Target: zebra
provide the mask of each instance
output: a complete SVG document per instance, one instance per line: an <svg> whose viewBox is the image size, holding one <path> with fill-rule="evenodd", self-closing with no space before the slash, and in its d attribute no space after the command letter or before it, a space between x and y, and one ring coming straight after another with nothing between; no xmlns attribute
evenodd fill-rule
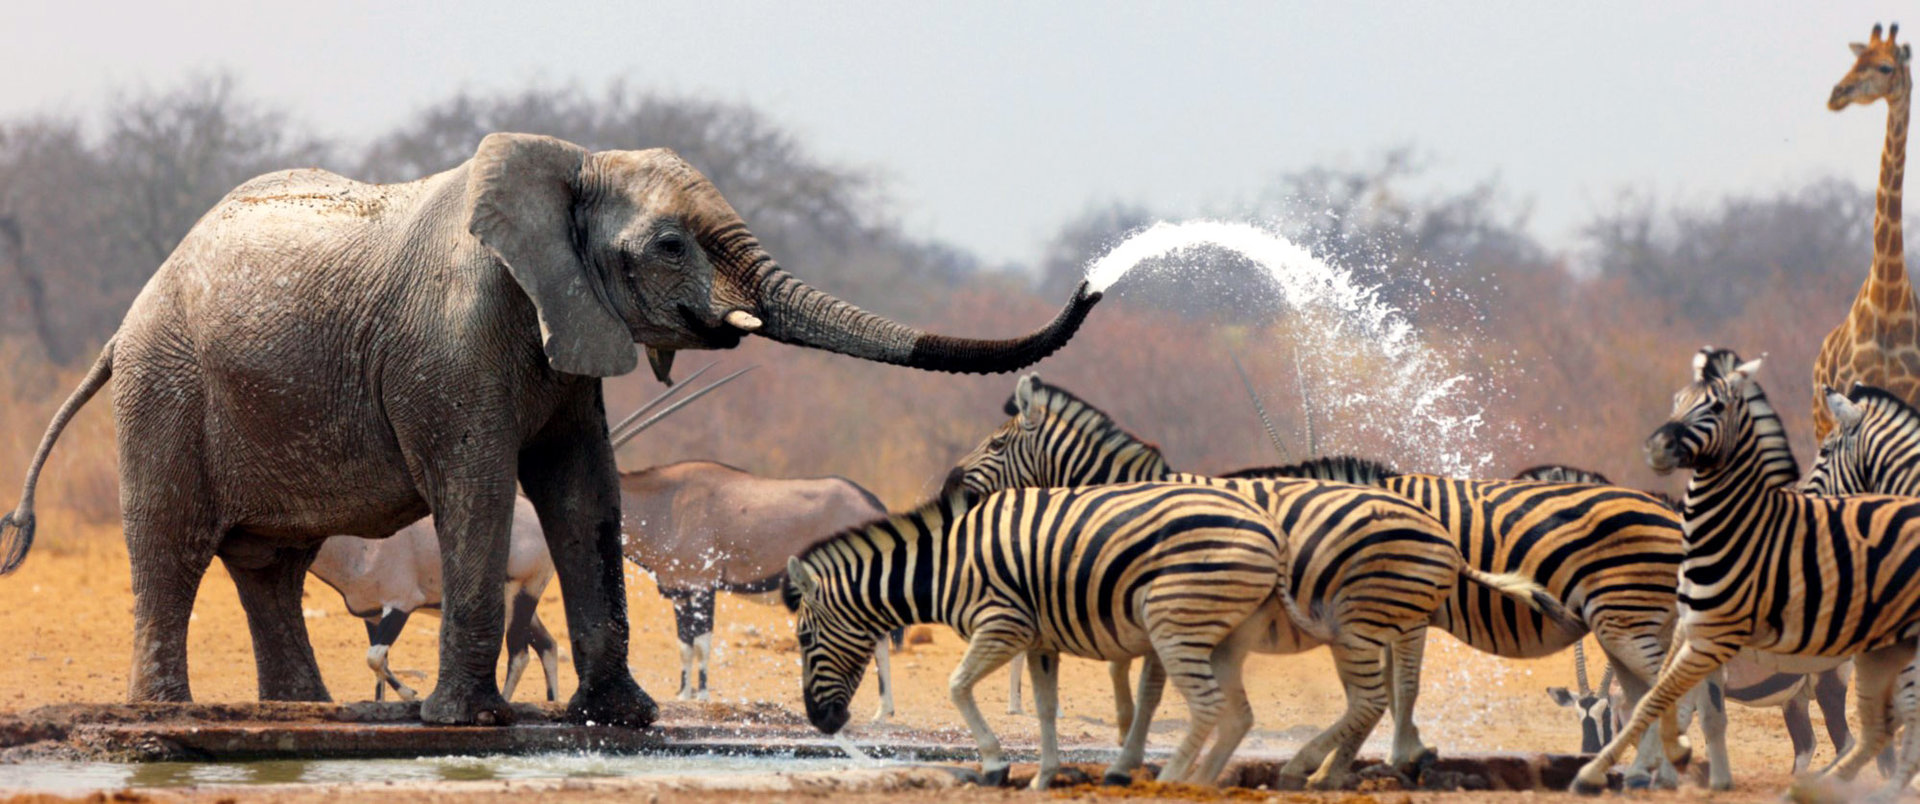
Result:
<svg viewBox="0 0 1920 804"><path fill-rule="evenodd" d="M1298 466L1249 471L1270 478L1291 474L1379 487L1413 503L1448 528L1443 559L1470 572L1516 572L1545 590L1553 606L1528 613L1527 596L1502 595L1485 584L1458 584L1432 621L1481 651L1514 658L1539 658L1575 645L1591 628L1619 675L1629 703L1636 702L1658 675L1674 620L1676 573L1680 558L1680 521L1667 507L1647 495L1621 488L1511 481L1469 481L1398 473L1380 463L1342 456ZM1108 415L1068 391L1029 374L1021 377L1004 408L1009 418L954 467L946 483L981 490L1027 485L1079 485L1107 482L1200 478L1174 474L1156 447L1121 428ZM1638 757L1629 783L1677 785L1671 762L1687 755L1676 726L1669 721ZM1419 740L1410 730L1413 700L1395 700L1395 761ZM1730 787L1723 730L1708 730L1715 784Z"/></svg>
<svg viewBox="0 0 1920 804"><path fill-rule="evenodd" d="M961 492L945 494L919 508L832 535L790 559L781 598L796 615L796 636L802 652L802 692L809 721L825 733L834 734L848 721L848 705L880 633L918 623L946 623L969 642L965 657L950 679L950 695L978 742L987 784L1004 783L1009 763L974 700L973 685L1021 652L1029 654L1041 734L1042 763L1031 787L1044 790L1059 767L1056 730L1059 654L1111 660L1152 653L1166 668L1191 709L1191 728L1164 772L1170 779L1211 783L1253 723L1240 667L1252 638L1286 620L1289 547L1264 510L1240 494L1179 484L1136 484L1092 489L1019 490L983 496ZM1216 725L1219 733L1204 760L1195 760Z"/></svg>
<svg viewBox="0 0 1920 804"><path fill-rule="evenodd" d="M1299 624L1341 636L1333 657L1343 679L1359 679L1364 683L1348 685L1349 716L1358 709L1369 718L1361 740L1380 716L1379 695L1390 699L1396 718L1391 762L1402 768L1415 768L1433 755L1421 742L1412 718L1426 626L1461 577L1536 608L1572 628L1579 623L1539 586L1523 578L1482 572L1464 564L1450 537L1431 515L1404 499L1369 488L1290 479L1228 480L1173 473L1155 448L1124 431L1106 415L1067 392L1027 375L1020 380L1006 410L1012 418L951 470L946 487L979 493L1030 486L1080 487L1148 478L1222 487L1251 496L1270 512L1296 551L1290 588L1314 619ZM1390 512L1405 526L1377 534L1351 529L1321 535L1293 524L1308 500L1360 504ZM1322 788L1340 784L1359 743L1356 739L1329 755L1330 742L1310 742L1280 772L1289 783L1316 767L1320 768L1306 783ZM1139 757L1160 691L1159 669L1150 658L1143 664L1137 712L1126 726L1125 757ZM1253 648L1266 653L1295 653L1328 641L1327 637L1275 632ZM1124 724L1131 709L1124 662L1114 668L1116 707ZM1378 652L1390 657L1391 679L1372 679L1352 661L1375 662ZM1368 640L1359 635L1389 625L1381 638Z"/></svg>
<svg viewBox="0 0 1920 804"><path fill-rule="evenodd" d="M1679 575L1681 615L1674 650L1653 690L1640 702L1623 731L1578 772L1571 789L1594 794L1604 789L1606 771L1624 750L1698 682L1744 648L1795 657L1833 660L1854 655L1856 711L1863 714L1855 744L1825 775L1846 782L1891 741L1888 703L1899 672L1915 658L1915 634L1920 631L1920 585L1909 582L1920 563L1920 501L1888 496L1820 497L1801 492L1780 468L1794 465L1781 421L1754 377L1762 361L1741 362L1735 353L1708 347L1695 354L1692 381L1675 394L1672 415L1645 442L1647 464L1662 475L1680 467L1692 471L1684 500L1686 552ZM1881 794L1895 797L1913 777L1915 757L1904 754ZM1911 730L1913 713L1901 713Z"/></svg>
<svg viewBox="0 0 1920 804"><path fill-rule="evenodd" d="M1706 689L1707 717L1726 718L1717 701L1730 700L1751 708L1780 708L1794 753L1792 771L1796 776L1809 769L1816 746L1809 703L1818 703L1837 756L1846 753L1852 742L1844 710L1851 669L1850 662L1812 674L1776 672L1765 667L1745 651L1727 663L1720 678L1710 678ZM1582 642L1574 643L1578 695L1561 687L1549 688L1549 696L1563 707L1573 707L1580 716L1583 754L1597 752L1613 735L1624 712L1610 704L1613 669L1609 667L1597 688L1589 689L1586 682L1586 662ZM1612 481L1600 472L1559 464L1542 464L1516 472L1515 479L1611 485ZM1643 490L1679 514L1681 501L1661 491ZM1678 720L1683 733L1691 715L1683 704ZM1882 771L1892 770L1889 761Z"/></svg>

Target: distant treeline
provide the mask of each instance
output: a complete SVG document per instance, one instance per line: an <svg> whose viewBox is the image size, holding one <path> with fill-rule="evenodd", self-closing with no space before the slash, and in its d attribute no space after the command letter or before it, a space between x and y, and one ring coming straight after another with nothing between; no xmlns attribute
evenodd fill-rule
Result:
<svg viewBox="0 0 1920 804"><path fill-rule="evenodd" d="M13 378L0 398L0 488L14 488L50 413L119 322L135 294L198 217L237 183L271 169L315 166L372 181L412 180L462 163L485 133L504 129L552 134L594 149L672 147L712 178L783 265L827 291L904 320L962 334L1006 336L1045 322L1094 256L1162 213L1134 204L1093 205L1063 225L1033 265L987 268L961 244L927 243L905 235L891 214L885 186L867 166L832 164L753 107L612 85L600 91L538 87L502 94L459 93L354 146L311 137L285 109L245 95L229 77L213 76L111 102L97 118L42 116L0 119L0 350ZM1356 167L1322 167L1274 176L1249 199L1222 200L1219 217L1258 220L1356 274L1409 315L1456 370L1497 378L1484 392L1488 418L1508 435L1491 442L1499 473L1546 460L1588 466L1628 483L1657 484L1639 461L1639 442L1662 418L1695 350L1705 342L1769 356L1763 378L1807 459L1811 361L1823 334L1843 316L1870 260L1871 175L1820 180L1800 188L1680 207L1627 191L1585 225L1577 253L1557 254L1529 233L1525 211L1493 179L1452 191L1414 192L1424 168L1411 149L1399 149ZM1140 435L1161 444L1178 467L1206 471L1275 460L1232 370L1231 357L1243 359L1298 457L1311 425L1320 451L1360 451L1392 460L1402 452L1385 433L1342 425L1354 414L1341 399L1316 399L1309 424L1291 334L1303 321L1274 313L1276 297L1250 267L1222 254L1217 270L1125 279L1075 341L1038 370L1107 409ZM924 374L758 342L713 358L763 369L623 449L628 468L686 458L712 458L771 475L850 475L899 507L932 490L946 467L997 422L1012 380ZM40 499L102 524L118 517L108 406L98 400L57 452ZM1371 367L1337 354L1310 355L1315 371L1346 372L1341 388L1363 388ZM635 403L657 390L644 372L608 383L611 409Z"/></svg>

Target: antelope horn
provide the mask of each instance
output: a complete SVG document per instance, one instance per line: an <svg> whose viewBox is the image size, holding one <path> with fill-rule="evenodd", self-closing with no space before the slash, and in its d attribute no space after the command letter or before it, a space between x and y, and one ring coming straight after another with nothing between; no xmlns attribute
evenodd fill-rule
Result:
<svg viewBox="0 0 1920 804"><path fill-rule="evenodd" d="M1289 450L1285 446L1276 429L1258 394L1252 386L1249 377L1237 355L1237 353L1230 356L1242 383L1255 409L1270 440L1287 463L1292 461Z"/></svg>
<svg viewBox="0 0 1920 804"><path fill-rule="evenodd" d="M619 432L648 411L661 404L686 386L682 385L676 387L670 384L667 389L644 404L638 409L609 429L610 434ZM696 379L709 370L716 364L710 363L686 378L685 383Z"/></svg>
<svg viewBox="0 0 1920 804"><path fill-rule="evenodd" d="M757 367L751 365L727 375L675 402L616 436L611 439L612 447L616 449L646 429L657 423L669 415L733 380ZM634 416L628 416L630 421Z"/></svg>

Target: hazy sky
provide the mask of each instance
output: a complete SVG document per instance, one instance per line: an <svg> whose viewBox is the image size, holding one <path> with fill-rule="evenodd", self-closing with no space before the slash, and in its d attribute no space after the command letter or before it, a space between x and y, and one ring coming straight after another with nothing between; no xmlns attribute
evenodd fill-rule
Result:
<svg viewBox="0 0 1920 804"><path fill-rule="evenodd" d="M1912 3L1328 3L900 2L882 3L703 2L578 4L547 2L94 3L9 0L0 43L0 114L92 111L116 89L167 86L193 71L231 70L248 94L288 108L320 134L358 143L457 89L517 89L535 81L598 88L616 76L634 85L754 103L831 159L882 171L909 232L949 240L993 260L1031 260L1057 225L1090 203L1124 199L1183 214L1250 195L1273 174L1318 162L1357 163L1389 147L1411 143L1436 161L1436 179L1454 185L1496 174L1515 198L1532 204L1535 232L1558 246L1571 243L1574 226L1626 186L1655 190L1665 199L1706 200L1728 191L1781 189L1826 173L1872 183L1885 124L1884 106L1828 113L1823 101L1852 59L1845 46Z"/></svg>

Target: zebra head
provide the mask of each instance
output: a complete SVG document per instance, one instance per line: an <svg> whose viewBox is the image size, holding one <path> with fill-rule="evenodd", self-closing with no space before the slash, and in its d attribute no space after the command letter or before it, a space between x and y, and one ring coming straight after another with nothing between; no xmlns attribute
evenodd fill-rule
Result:
<svg viewBox="0 0 1920 804"><path fill-rule="evenodd" d="M786 578L781 594L783 602L796 616L796 637L802 656L802 692L808 720L823 733L836 734L849 721L849 704L876 649L877 637L873 628L854 625L847 606L836 605L836 585L817 575L802 556L789 558Z"/></svg>
<svg viewBox="0 0 1920 804"><path fill-rule="evenodd" d="M1717 466L1727 457L1728 447L1738 434L1730 431L1745 425L1746 390L1762 361L1758 359L1741 364L1734 352L1707 347L1695 355L1694 380L1675 394L1673 408L1669 420L1650 435L1644 446L1647 463L1655 472L1664 475L1678 468L1701 470Z"/></svg>
<svg viewBox="0 0 1920 804"><path fill-rule="evenodd" d="M1920 413L1892 392L1855 382L1850 393L1843 394L1831 388L1824 389L1825 400L1837 423L1824 439L1806 482L1806 490L1823 495L1874 493L1910 494L1920 459Z"/></svg>
<svg viewBox="0 0 1920 804"><path fill-rule="evenodd" d="M1073 486L1154 479L1169 471L1157 448L1120 428L1108 415L1062 388L1046 384L1032 373L1020 377L1003 411L1011 417L958 462L947 478L946 492L962 489L978 494L1023 487Z"/></svg>

